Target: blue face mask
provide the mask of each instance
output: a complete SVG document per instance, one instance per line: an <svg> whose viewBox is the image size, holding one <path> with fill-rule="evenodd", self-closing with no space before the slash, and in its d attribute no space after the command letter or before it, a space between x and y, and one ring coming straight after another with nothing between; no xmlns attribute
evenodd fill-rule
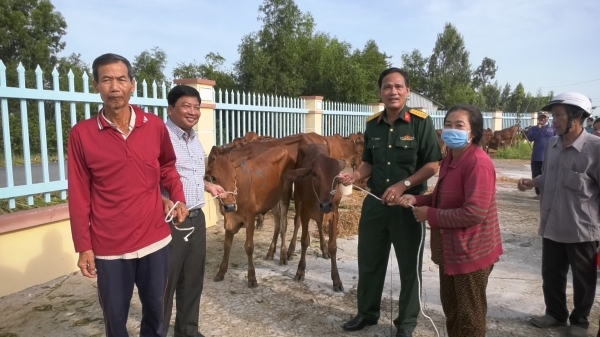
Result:
<svg viewBox="0 0 600 337"><path fill-rule="evenodd" d="M443 129L441 137L444 142L449 148L454 149L461 149L465 147L470 143L469 134L470 131L466 130L450 129Z"/></svg>

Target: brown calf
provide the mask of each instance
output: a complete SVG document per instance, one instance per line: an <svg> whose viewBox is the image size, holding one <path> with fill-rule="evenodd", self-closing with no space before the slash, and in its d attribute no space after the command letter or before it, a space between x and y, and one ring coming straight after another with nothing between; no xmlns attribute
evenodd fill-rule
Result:
<svg viewBox="0 0 600 337"><path fill-rule="evenodd" d="M282 199L286 197L286 192L291 184L282 178L283 174L294 168L294 162L286 150L280 147L268 148L257 156L247 159L247 157L238 158L232 161L226 156L217 156L213 162L215 169L211 170L208 180L220 185L227 191L235 191L238 195L229 195L223 201L225 234L223 259L214 281L222 281L228 268L229 260L233 237L244 224L246 228L246 237L245 248L248 258L248 287L252 288L257 286L253 257L255 221L257 214L262 214L276 207ZM287 219L279 212L275 211L275 224L287 223Z"/></svg>
<svg viewBox="0 0 600 337"><path fill-rule="evenodd" d="M338 209L341 198L341 190L334 187L338 185L336 178L347 163L343 160L337 160L330 157L328 146L320 144L301 145L299 150L298 163L299 168L285 173L285 178L293 180L295 184L294 195L296 206L296 216L300 217L302 228L301 246L302 250L297 272L294 280L299 281L304 280L306 268L306 252L310 242L310 238L308 230L308 224L311 219L317 222L320 236L322 250L324 250L325 241L322 229L325 220L329 220L329 238L327 250L331 260L331 276L335 292L343 292L343 286L338 272L336 255L337 249L337 227L339 218Z"/></svg>

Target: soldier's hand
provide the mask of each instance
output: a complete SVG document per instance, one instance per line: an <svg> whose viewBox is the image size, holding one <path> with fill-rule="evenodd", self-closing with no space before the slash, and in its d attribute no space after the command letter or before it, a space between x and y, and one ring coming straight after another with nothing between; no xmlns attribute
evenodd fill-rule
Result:
<svg viewBox="0 0 600 337"><path fill-rule="evenodd" d="M396 204L400 205L406 208L409 208L417 204L415 196L407 194L406 194L402 196L396 202Z"/></svg>
<svg viewBox="0 0 600 337"><path fill-rule="evenodd" d="M400 182L391 186L386 190L382 196L382 202L387 204L392 205L396 203L396 200L399 200L400 198L406 190L406 186L401 182Z"/></svg>
<svg viewBox="0 0 600 337"><path fill-rule="evenodd" d="M347 186L354 183L356 180L360 180L358 178L358 172L353 172L349 173L342 173L338 176L339 178L339 182L345 186Z"/></svg>
<svg viewBox="0 0 600 337"><path fill-rule="evenodd" d="M532 189L534 186L533 180L531 179L527 179L521 178L523 179L519 179L518 182L517 186L520 191L524 191Z"/></svg>

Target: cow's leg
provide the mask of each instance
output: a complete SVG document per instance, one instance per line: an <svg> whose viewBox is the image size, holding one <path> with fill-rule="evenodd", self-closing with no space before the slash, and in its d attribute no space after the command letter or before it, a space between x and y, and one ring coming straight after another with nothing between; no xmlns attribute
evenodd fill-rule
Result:
<svg viewBox="0 0 600 337"><path fill-rule="evenodd" d="M274 215L274 231L272 241L269 247L268 253L267 254L266 259L271 260L275 257L274 256L276 249L278 238L280 231L280 222L279 220L281 216L279 205L279 203L277 203L277 204L272 210L272 211Z"/></svg>
<svg viewBox="0 0 600 337"><path fill-rule="evenodd" d="M306 263L306 255L307 249L310 244L310 237L308 231L308 226L310 219L308 212L304 212L301 217L302 230L301 239L301 257L298 266L297 272L294 278L295 281L303 281L305 277Z"/></svg>
<svg viewBox="0 0 600 337"><path fill-rule="evenodd" d="M333 286L334 292L343 292L344 290L339 274L337 266L337 261L336 257L337 251L337 247L338 225L339 215L337 207L333 210L333 216L329 218L329 242L328 246L329 254L331 258L331 277L333 282Z"/></svg>
<svg viewBox="0 0 600 337"><path fill-rule="evenodd" d="M299 198L295 198L294 203L295 201L295 207L294 226L294 230L292 238L290 242L288 250L287 257L288 260L292 260L293 256L295 252L295 248L296 244L298 231L301 225L300 215L301 209L301 204Z"/></svg>
<svg viewBox="0 0 600 337"><path fill-rule="evenodd" d="M329 259L330 257L328 246L325 237L324 233L323 224L327 222L327 219L331 217L330 215L326 215L322 216L323 220L325 221L317 222L317 224L320 240L320 245L323 259Z"/></svg>
<svg viewBox="0 0 600 337"><path fill-rule="evenodd" d="M253 239L255 228L255 221L256 215L251 215L253 216L249 216L247 220L245 248L248 259L248 288L256 288L258 285L255 274L255 269L253 261L253 256L254 244Z"/></svg>
<svg viewBox="0 0 600 337"><path fill-rule="evenodd" d="M256 223L256 230L261 229L264 223L264 216L262 214L258 214L257 216Z"/></svg>
<svg viewBox="0 0 600 337"><path fill-rule="evenodd" d="M280 265L287 265L287 257L288 255L287 250L287 246L285 241L286 237L288 221L287 216L289 208L291 198L292 194L292 185L291 181L285 183L287 186L284 185L284 190L283 197L279 204L280 208L280 224L281 236Z"/></svg>
<svg viewBox="0 0 600 337"><path fill-rule="evenodd" d="M225 233L223 256L221 264L219 270L217 274L213 279L215 282L219 282L223 280L224 276L228 269L229 259L234 234L232 231L226 230Z"/></svg>

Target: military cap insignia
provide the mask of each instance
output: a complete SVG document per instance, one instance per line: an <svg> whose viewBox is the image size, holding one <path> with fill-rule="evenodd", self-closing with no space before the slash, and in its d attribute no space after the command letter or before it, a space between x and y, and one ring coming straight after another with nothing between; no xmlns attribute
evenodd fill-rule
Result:
<svg viewBox="0 0 600 337"><path fill-rule="evenodd" d="M366 119L366 122L369 122L377 118L381 115L381 112L377 112L379 113L376 113L370 116Z"/></svg>
<svg viewBox="0 0 600 337"><path fill-rule="evenodd" d="M415 109L410 109L409 112L410 113L416 116L424 119L428 117L428 114L422 111Z"/></svg>

